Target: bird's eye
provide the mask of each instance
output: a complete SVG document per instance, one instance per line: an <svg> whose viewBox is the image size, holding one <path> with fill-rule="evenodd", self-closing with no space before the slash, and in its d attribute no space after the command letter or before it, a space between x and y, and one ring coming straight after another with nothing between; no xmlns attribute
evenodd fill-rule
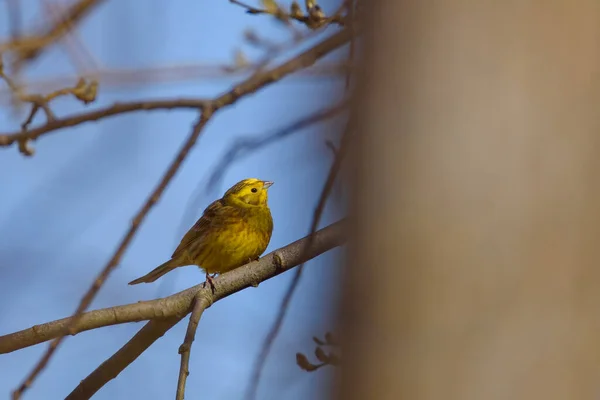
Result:
<svg viewBox="0 0 600 400"><path fill-rule="evenodd" d="M252 187L251 192L256 193L257 192L257 188L253 188Z"/></svg>

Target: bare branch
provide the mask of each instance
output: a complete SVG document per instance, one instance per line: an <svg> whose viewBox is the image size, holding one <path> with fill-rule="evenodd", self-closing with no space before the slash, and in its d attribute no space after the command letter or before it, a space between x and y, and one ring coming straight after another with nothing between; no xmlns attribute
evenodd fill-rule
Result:
<svg viewBox="0 0 600 400"><path fill-rule="evenodd" d="M26 132L33 119L39 110L42 109L46 116L46 122L49 123L56 119L49 106L49 102L56 98L70 94L85 104L88 104L96 99L98 83L94 80L88 82L84 79L80 78L75 86L54 91L46 95L41 95L35 94L33 95L23 94L21 88L15 92L20 101L31 103L31 110L26 120L21 126L22 132ZM29 139L23 139L24 143Z"/></svg>
<svg viewBox="0 0 600 400"><path fill-rule="evenodd" d="M317 29L325 25L334 24L341 26L345 26L346 22L346 18L337 11L332 17L327 17L320 7L321 6L315 5L306 11L306 13L303 12L296 2L293 2L289 12L285 12L282 8L277 5L268 9L267 8L263 9L253 7L243 2L236 0L228 0L232 3L244 8L248 14L268 14L285 21L292 20L299 22L312 29Z"/></svg>
<svg viewBox="0 0 600 400"><path fill-rule="evenodd" d="M137 102L118 103L96 110L85 112L68 117L52 120L41 126L24 131L19 131L11 133L0 134L0 147L6 147L23 140L34 140L41 136L61 129L118 115L136 111L164 110L179 109L202 109L210 105L210 101L202 99L166 99L164 100L149 100Z"/></svg>
<svg viewBox="0 0 600 400"><path fill-rule="evenodd" d="M252 400L256 398L262 372L266 363L266 360L277 337L281 328L291 300L299 283L303 271L304 263L296 269L295 274L283 298L277 317L265 339L260 353L254 365L252 376L246 394L246 399ZM310 239L316 231L322 215L327 200L333 188L338 173L345 155L347 147L351 134L351 124L352 118L349 118L342 140L331 167L317 205L314 214L309 233L309 239L306 244L307 248L311 246Z"/></svg>
<svg viewBox="0 0 600 400"><path fill-rule="evenodd" d="M196 291L187 291L165 298L96 310L85 313L75 322L73 316L38 325L0 337L0 354L8 353L53 339L59 336L70 326L72 335L97 328L132 322L137 322L154 319L162 319L170 317L184 309Z"/></svg>
<svg viewBox="0 0 600 400"><path fill-rule="evenodd" d="M204 285L200 284L167 297L148 301L142 301L131 304L95 310L82 314L78 320L74 322L74 316L34 326L24 330L9 334L0 337L0 354L5 354L41 343L60 336L64 331L66 326L72 325L73 335L89 330L125 323L154 319L166 319L181 314L181 319L189 312L193 299ZM303 254L302 250L309 238L306 237L268 254L253 262L215 278L215 294L212 300L217 301L246 288L269 279L344 243L345 239L343 227L344 222L340 221L314 233L313 243L308 251ZM281 266L274 269L276 255L281 261Z"/></svg>
<svg viewBox="0 0 600 400"><path fill-rule="evenodd" d="M345 240L344 222L338 222L327 227L310 236L302 239L269 254L256 261L224 274L214 280L215 290L214 295L210 288L206 288L201 284L173 296L187 296L188 302L179 303L182 308L176 310L186 314L190 312L192 307L192 301L196 295L208 297L215 302L232 294L276 276L333 248L343 244ZM116 376L143 352L138 350L135 337L127 343L128 349L123 348L84 379L67 399L88 399L105 384ZM157 329L147 335L156 339L164 334L165 330ZM184 316L178 316L170 326L174 325ZM306 249L306 245L308 241L312 242L311 248ZM145 336L140 342L144 343L150 339ZM117 356L117 361L113 361Z"/></svg>
<svg viewBox="0 0 600 400"><path fill-rule="evenodd" d="M230 105L239 99L240 96L253 93L260 88L276 81L300 69L306 68L312 65L318 60L325 55L347 43L350 39L352 34L349 30L344 29L322 41L316 45L294 57L288 61L276 67L255 74L245 81L236 86L231 90L225 93L218 98L214 100L214 108L218 109L226 105Z"/></svg>
<svg viewBox="0 0 600 400"><path fill-rule="evenodd" d="M85 104L92 102L96 99L98 83L94 80L88 81L82 78L79 79L75 86L56 90L46 95L32 94L25 94L22 87L17 84L14 80L5 73L4 65L0 54L0 79L5 81L12 93L14 99L31 104L31 109L26 119L21 125L21 133L25 133L21 137L16 139L19 145L19 149L24 155L29 156L33 155L33 150L29 148L28 143L30 139L26 137L27 129L40 109L43 110L46 116L46 124L49 124L56 119L49 106L49 102L58 97L68 95L72 95ZM7 139L0 136L0 142Z"/></svg>
<svg viewBox="0 0 600 400"><path fill-rule="evenodd" d="M177 387L176 400L184 400L185 388L187 378L189 375L189 362L192 344L195 338L195 334L201 317L205 309L211 305L212 299L206 296L202 296L203 292L199 292L196 296L194 301L194 305L184 340L183 344L179 347L179 353L181 356L181 362Z"/></svg>

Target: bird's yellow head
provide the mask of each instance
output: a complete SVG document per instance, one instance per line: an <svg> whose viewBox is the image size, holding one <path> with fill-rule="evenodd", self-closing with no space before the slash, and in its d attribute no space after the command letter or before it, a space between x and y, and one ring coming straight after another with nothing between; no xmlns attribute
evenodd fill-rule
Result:
<svg viewBox="0 0 600 400"><path fill-rule="evenodd" d="M267 189L274 183L269 181L264 181L254 178L248 178L237 183L228 190L222 198L229 204L235 204L241 206L266 206L268 198Z"/></svg>

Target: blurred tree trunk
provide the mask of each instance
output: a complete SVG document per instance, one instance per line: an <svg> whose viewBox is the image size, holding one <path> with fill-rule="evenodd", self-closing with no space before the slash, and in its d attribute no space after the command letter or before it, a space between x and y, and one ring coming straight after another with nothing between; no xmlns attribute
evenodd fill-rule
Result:
<svg viewBox="0 0 600 400"><path fill-rule="evenodd" d="M355 209L359 209L345 296L342 327L346 340L340 399L462 399L597 399L600 395L600 141L600 3L596 1L502 1L496 2L379 0L364 3L367 10L366 63L360 106L362 119L355 145L356 184Z"/></svg>

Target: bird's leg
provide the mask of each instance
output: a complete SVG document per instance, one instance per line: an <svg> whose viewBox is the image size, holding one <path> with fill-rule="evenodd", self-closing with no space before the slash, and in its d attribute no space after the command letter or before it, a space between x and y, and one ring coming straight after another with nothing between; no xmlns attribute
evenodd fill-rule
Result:
<svg viewBox="0 0 600 400"><path fill-rule="evenodd" d="M204 286L205 288L207 283L210 285L212 294L216 293L215 292L215 288L213 280L214 277L216 277L217 273L214 273L212 276L208 273L206 273L206 281L204 282Z"/></svg>

